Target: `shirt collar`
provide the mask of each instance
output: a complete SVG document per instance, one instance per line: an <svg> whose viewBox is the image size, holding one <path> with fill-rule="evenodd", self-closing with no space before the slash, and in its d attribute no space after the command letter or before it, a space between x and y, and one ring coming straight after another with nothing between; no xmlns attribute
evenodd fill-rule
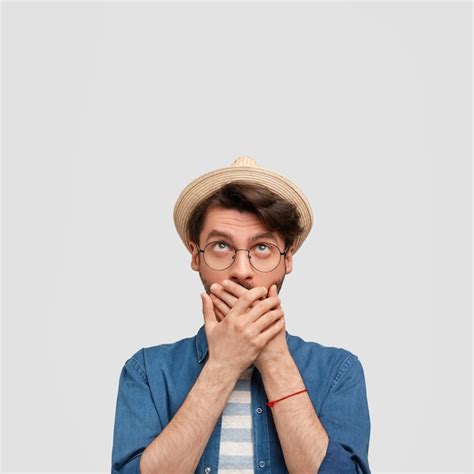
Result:
<svg viewBox="0 0 474 474"><path fill-rule="evenodd" d="M198 363L202 363L206 357L208 352L208 346L207 337L205 331L205 325L203 324L198 331L195 337L196 349ZM287 342L288 344L288 339L289 335L288 331L285 330Z"/></svg>

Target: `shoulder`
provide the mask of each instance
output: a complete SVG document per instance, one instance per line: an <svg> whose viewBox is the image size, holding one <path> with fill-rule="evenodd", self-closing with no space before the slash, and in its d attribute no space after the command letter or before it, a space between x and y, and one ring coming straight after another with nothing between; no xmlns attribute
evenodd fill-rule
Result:
<svg viewBox="0 0 474 474"><path fill-rule="evenodd" d="M181 365L191 357L196 352L195 345L195 336L191 336L174 342L164 343L152 346L143 347L134 353L126 360L125 365L130 368L132 368L145 378L147 373L161 368L162 369L168 366L175 367Z"/></svg>
<svg viewBox="0 0 474 474"><path fill-rule="evenodd" d="M334 346L326 346L320 343L306 340L301 337L296 335L288 334L288 344L290 351L294 352L296 356L312 356L324 361L333 363L344 362L350 363L356 359L358 359L357 355L345 348Z"/></svg>
<svg viewBox="0 0 474 474"><path fill-rule="evenodd" d="M317 342L312 341L308 341L299 336L288 334L288 343L289 349L295 361L301 370L322 376L334 386L342 378L349 373L354 373L358 376L362 375L362 366L357 355L351 351L345 348L334 346L326 346Z"/></svg>

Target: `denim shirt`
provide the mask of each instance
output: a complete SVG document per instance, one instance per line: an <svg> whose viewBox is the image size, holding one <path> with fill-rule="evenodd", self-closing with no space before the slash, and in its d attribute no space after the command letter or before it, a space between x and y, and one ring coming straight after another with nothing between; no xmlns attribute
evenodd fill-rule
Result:
<svg viewBox="0 0 474 474"><path fill-rule="evenodd" d="M140 455L172 419L184 401L199 375L207 359L208 347L204 324L195 336L174 342L141 349L125 362L120 374L114 426L112 456L112 474L139 473ZM370 432L370 422L363 368L357 356L342 348L324 346L315 342L308 342L285 331L289 350L298 368L315 410L329 437L328 449L319 470L314 472L335 474L356 473L370 474L368 455ZM288 472L270 407L264 405L267 400L261 375L255 366L252 374L251 385L252 424L254 444L254 472L279 474ZM212 432L195 472L209 474L218 472L219 445L222 419L221 415Z"/></svg>

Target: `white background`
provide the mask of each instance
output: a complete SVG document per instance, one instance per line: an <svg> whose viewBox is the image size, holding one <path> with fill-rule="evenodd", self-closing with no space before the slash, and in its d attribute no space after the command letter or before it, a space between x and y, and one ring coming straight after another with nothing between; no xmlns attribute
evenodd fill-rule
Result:
<svg viewBox="0 0 474 474"><path fill-rule="evenodd" d="M322 344L346 348L359 356L364 368L372 426L369 459L372 472L441 472L471 471L472 368L471 283L471 5L467 3L130 3L3 3L3 194L2 471L110 471L113 427L119 375L123 364L137 349L192 336L203 323L200 299L201 283L171 221L174 202L186 184L205 172L227 165L243 154L295 181L314 207L315 226L297 256L281 292L288 332Z"/></svg>

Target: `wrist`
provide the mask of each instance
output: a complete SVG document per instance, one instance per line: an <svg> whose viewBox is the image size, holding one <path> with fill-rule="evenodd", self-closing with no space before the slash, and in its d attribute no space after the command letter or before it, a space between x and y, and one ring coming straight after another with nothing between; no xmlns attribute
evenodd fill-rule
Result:
<svg viewBox="0 0 474 474"><path fill-rule="evenodd" d="M270 355L264 358L259 358L257 367L260 372L272 372L270 373L276 372L276 373L280 372L286 368L294 366L294 361L288 350L284 354L280 354Z"/></svg>
<svg viewBox="0 0 474 474"><path fill-rule="evenodd" d="M224 383L229 382L236 382L241 374L236 368L229 366L229 365L218 360L212 359L209 358L205 365L206 371L211 375L223 381Z"/></svg>

